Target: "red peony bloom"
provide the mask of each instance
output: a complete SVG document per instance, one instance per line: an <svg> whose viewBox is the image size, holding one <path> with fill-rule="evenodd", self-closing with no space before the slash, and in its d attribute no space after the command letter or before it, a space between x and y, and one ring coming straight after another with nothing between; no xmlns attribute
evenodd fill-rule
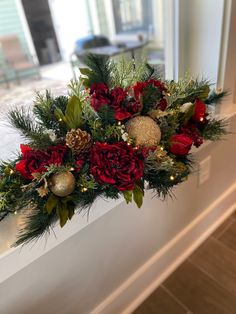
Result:
<svg viewBox="0 0 236 314"><path fill-rule="evenodd" d="M172 136L170 140L170 144L169 151L175 155L182 156L184 156L188 154L191 148L193 141L190 137L184 134L176 134Z"/></svg>
<svg viewBox="0 0 236 314"><path fill-rule="evenodd" d="M59 145L50 147L45 151L38 150L34 150L28 146L26 145L21 145L20 148L21 148L22 156L20 161L16 163L15 169L26 179L32 180L33 178L33 173L41 173L46 171L45 167L50 165L53 164L61 165L63 161L64 156L67 150L66 146Z"/></svg>
<svg viewBox="0 0 236 314"><path fill-rule="evenodd" d="M122 107L127 96L127 91L123 90L121 87L115 87L111 92L111 104L110 106L116 111L120 109Z"/></svg>
<svg viewBox="0 0 236 314"><path fill-rule="evenodd" d="M124 142L118 142L114 144L110 144L97 142L93 147L91 152L90 161L90 172L94 177L100 184L110 184L116 187L120 191L130 190L134 189L135 183L137 181L143 176L143 172L144 164L143 160L136 155L135 150Z"/></svg>
<svg viewBox="0 0 236 314"><path fill-rule="evenodd" d="M194 114L192 117L193 120L197 122L199 122L204 121L204 120L206 116L206 104L202 101L200 99L196 99L195 103Z"/></svg>
<svg viewBox="0 0 236 314"><path fill-rule="evenodd" d="M96 83L92 85L90 89L91 100L91 104L95 111L99 111L99 110L103 105L107 105L110 104L109 91L108 87L105 84L101 83Z"/></svg>

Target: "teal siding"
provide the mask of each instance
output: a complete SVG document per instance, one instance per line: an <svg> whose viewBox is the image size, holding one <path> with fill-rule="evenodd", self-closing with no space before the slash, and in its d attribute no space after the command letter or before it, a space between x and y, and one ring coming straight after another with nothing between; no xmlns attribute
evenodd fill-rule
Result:
<svg viewBox="0 0 236 314"><path fill-rule="evenodd" d="M29 53L29 49L28 46L21 21L18 13L18 9L16 4L16 0L0 0L0 36L10 35L14 34L17 35L21 43L24 52L27 54ZM11 80L15 78L13 71L8 67L7 66L4 60L4 56L1 50L0 51L0 67L3 68L6 73L9 80ZM32 71L22 72L22 76L29 75L35 75L35 71L30 70Z"/></svg>

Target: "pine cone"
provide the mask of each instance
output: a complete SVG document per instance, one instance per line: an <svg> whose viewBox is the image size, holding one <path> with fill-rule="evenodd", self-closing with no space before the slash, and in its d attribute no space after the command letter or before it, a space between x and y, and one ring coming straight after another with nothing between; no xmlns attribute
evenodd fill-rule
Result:
<svg viewBox="0 0 236 314"><path fill-rule="evenodd" d="M77 154L84 153L88 152L90 148L92 145L92 138L90 134L85 131L83 131L80 129L72 129L71 131L67 132L66 137L66 144L73 152Z"/></svg>

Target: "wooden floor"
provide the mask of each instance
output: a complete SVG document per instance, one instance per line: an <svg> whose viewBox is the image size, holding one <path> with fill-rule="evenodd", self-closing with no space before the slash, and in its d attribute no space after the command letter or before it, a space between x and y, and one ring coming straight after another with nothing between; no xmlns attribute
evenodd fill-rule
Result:
<svg viewBox="0 0 236 314"><path fill-rule="evenodd" d="M134 313L137 314L184 314L188 313L201 314L236 314L236 213L235 213L223 223L207 241L166 280Z"/></svg>

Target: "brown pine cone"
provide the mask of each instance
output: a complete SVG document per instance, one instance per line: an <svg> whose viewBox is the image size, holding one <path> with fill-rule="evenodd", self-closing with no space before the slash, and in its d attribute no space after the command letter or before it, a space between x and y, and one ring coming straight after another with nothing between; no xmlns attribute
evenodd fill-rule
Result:
<svg viewBox="0 0 236 314"><path fill-rule="evenodd" d="M66 144L73 152L77 154L84 153L88 152L92 145L92 138L90 134L85 131L83 131L80 129L72 129L71 131L67 132L66 137Z"/></svg>

